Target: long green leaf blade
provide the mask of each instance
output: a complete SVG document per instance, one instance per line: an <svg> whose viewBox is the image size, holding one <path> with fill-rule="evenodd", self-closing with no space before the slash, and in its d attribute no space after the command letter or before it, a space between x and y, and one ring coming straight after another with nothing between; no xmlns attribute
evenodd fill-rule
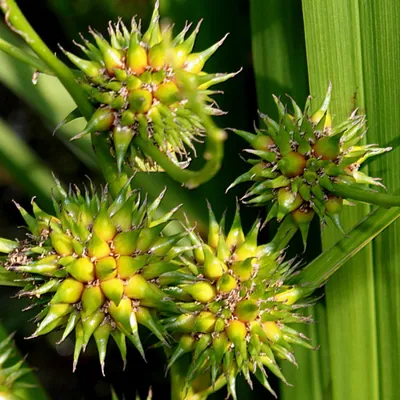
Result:
<svg viewBox="0 0 400 400"><path fill-rule="evenodd" d="M310 263L295 278L295 282L302 285L310 285L316 289L326 283L331 276L339 270L343 265L368 244L384 230L393 223L400 217L400 208L393 208L388 210L383 208L379 208L374 210L369 214L343 238Z"/></svg>
<svg viewBox="0 0 400 400"><path fill-rule="evenodd" d="M400 162L399 137L400 111L399 107L400 69L400 50L399 46L400 30L399 22L400 18L400 5L398 1L389 2L382 0L359 1L360 27L362 38L361 44L364 79L364 90L369 123L368 141L394 147L393 151L370 164L369 169L372 176L381 176L390 193L399 193L400 186L399 179ZM380 383L379 399L400 399L399 373L400 367L400 278L399 274L400 260L400 222L395 222L373 242L376 321L377 334L378 368Z"/></svg>
<svg viewBox="0 0 400 400"><path fill-rule="evenodd" d="M378 26L387 32L388 40L395 36L394 28L399 5L394 3L388 9L386 1L360 1L330 0L325 2L323 7L315 7L315 2L304 0L303 5L310 83L313 94L322 94L329 80L333 82L333 98L331 110L339 122L356 106L367 110L369 119L380 113L379 97L390 91L383 82L392 87L395 81L387 81L384 74L389 73L393 79L395 56L387 48L384 54L378 50L382 47L377 42L374 30ZM377 269L388 273L387 264L376 258L371 245L347 263L345 267L330 280L326 288L326 296L328 316L332 398L337 399L347 398L364 399L399 398L393 391L382 398L382 383L380 365L388 360L382 358L377 336L379 312L376 307L378 301L377 282L375 278ZM367 206L359 206L354 210L343 215L348 229L367 212ZM327 229L324 236L324 245L326 249L338 237ZM372 94L370 87L378 72L384 81L379 83ZM396 346L393 334L390 342L383 336L379 342L383 341L391 347ZM378 134L374 137L369 133L369 142L373 143L378 140ZM377 21L376 13L372 14L372 8L380 13L381 18ZM396 52L396 44L386 44ZM396 361L391 367L391 374L395 369ZM366 18L368 14L373 15L370 19ZM382 67L379 72L378 65Z"/></svg>
<svg viewBox="0 0 400 400"><path fill-rule="evenodd" d="M275 2L270 2L263 0L250 0L252 45L258 104L260 111L267 113L274 113L276 108L272 95L282 96L287 93L297 101L305 101L308 91L307 70L303 24L301 17L301 3L290 0L283 0Z"/></svg>

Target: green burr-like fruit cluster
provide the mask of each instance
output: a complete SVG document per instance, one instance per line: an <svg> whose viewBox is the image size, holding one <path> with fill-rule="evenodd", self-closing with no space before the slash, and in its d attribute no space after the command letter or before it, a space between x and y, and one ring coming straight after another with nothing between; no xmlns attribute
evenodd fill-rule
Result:
<svg viewBox="0 0 400 400"><path fill-rule="evenodd" d="M192 110L184 92L177 71L185 74L185 78L200 100L210 104L204 106L204 112L213 115L221 114L211 97L215 92L208 88L214 85L225 81L236 74L206 74L203 69L206 62L222 44L225 38L204 51L196 53L192 52L201 23L186 37L191 25L186 26L174 39L172 35L172 26L161 26L159 20L159 6L157 1L148 30L142 34L140 25L133 18L130 32L121 21L114 25L110 23L109 28L110 41L106 40L100 33L90 30L96 44L94 44L83 38L84 45L78 45L89 59L82 59L71 53L63 50L72 63L83 72L76 77L90 99L97 108L84 131L74 138L90 133L107 134L120 171L124 162L135 168L141 170L159 170L158 166L135 146L134 139L137 135L153 143L174 162L185 168L190 163L189 148L195 154L194 141L199 141L204 134L202 119Z"/></svg>
<svg viewBox="0 0 400 400"><path fill-rule="evenodd" d="M38 325L31 338L46 334L56 329L63 329L62 341L75 330L74 370L80 354L86 347L92 336L96 343L103 372L108 338L112 337L118 346L125 363L126 360L126 339L127 337L144 357L144 353L138 331L138 324L147 327L162 343L166 343L166 330L160 323L155 310L172 314L180 312L177 306L160 288L157 278L164 273L181 267L179 256L187 247L175 245L188 233L166 234L165 230L178 207L161 217L156 216L163 193L151 204L141 200L138 192L129 192L127 183L113 202L109 201L106 190L100 198L93 190L82 193L77 189L68 194L59 186L62 201L53 203L57 212L54 217L42 211L33 201L34 217L18 206L31 232L8 256L5 268L20 274L26 285L18 295L31 297L42 308L36 318Z"/></svg>
<svg viewBox="0 0 400 400"><path fill-rule="evenodd" d="M230 394L236 399L235 382L237 375L242 373L251 386L251 373L273 394L275 394L268 381L265 367L285 382L286 381L277 363L277 359L284 359L296 364L292 344L296 344L309 348L314 348L307 341L306 337L292 328L289 324L311 322L310 318L298 313L298 310L311 304L313 300L307 299L311 293L307 288L289 286L286 282L291 276L296 267L292 262L283 262L281 252L273 252L271 245L258 245L257 240L260 224L259 220L245 237L242 229L238 209L233 223L227 235L224 234L223 222L219 225L210 209L210 222L208 240L206 244L191 232L189 236L195 246L194 259L186 259L187 266L186 271L179 276L175 274L176 284L182 291L184 301L178 304L179 308L188 312L162 320L166 329L174 333L178 343L171 357L168 368L184 354L190 352L192 361L186 377L187 390L196 379L209 375L209 387L219 387L227 382ZM192 282L193 276L197 278L197 282Z"/></svg>
<svg viewBox="0 0 400 400"><path fill-rule="evenodd" d="M30 386L28 384L18 380L31 371L30 369L24 366L24 359L17 362L13 362L13 358L15 354L14 347L12 341L12 335L11 335L0 342L0 399L5 400L24 400L22 390Z"/></svg>
<svg viewBox="0 0 400 400"><path fill-rule="evenodd" d="M12 279L25 284L19 295L30 297L35 305L41 308L36 317L37 327L31 338L61 329L61 341L75 331L74 370L81 352L93 337L96 343L103 374L108 340L113 337L126 363L126 337L144 357L144 352L138 332L138 325L146 326L164 346L174 346L168 368L184 353L192 353L192 363L187 373L187 386L202 376L209 376L209 387L223 386L227 381L230 393L235 396L235 378L241 372L251 385L251 373L272 393L265 367L286 382L277 364L276 359L286 359L295 364L292 343L312 348L305 337L288 326L292 323L311 322L310 318L299 314L298 310L312 303L309 288L291 286L287 283L296 268L294 262L284 262L275 242L259 246L257 240L260 222L256 222L247 235L243 233L238 209L228 235L224 234L224 222L218 224L211 210L208 241L204 242L194 229L184 225L180 232L171 234L166 228L179 206L162 216L156 216L163 193L151 204L141 200L138 191L129 191L129 181L112 202L105 189L100 198L92 187L82 192L77 188L66 193L58 182L59 201L54 201L55 215L46 214L33 200L33 216L18 206L30 231L25 240L18 242L7 241L3 251L9 252L3 267L15 275Z"/></svg>
<svg viewBox="0 0 400 400"><path fill-rule="evenodd" d="M339 217L345 198L337 196L334 189L334 184L363 189L366 184L381 186L380 179L370 177L359 170L361 164L371 157L390 150L390 148L380 148L375 144L365 145L359 144L367 132L365 115L358 115L356 110L343 122L333 127L329 107L331 96L331 85L329 85L326 97L317 111L310 113L311 97L307 101L303 112L292 98L293 112L289 112L277 97L274 98L279 114L279 122L274 121L266 115L260 114L267 129L260 129L254 134L245 131L233 130L253 147L245 151L256 157L247 160L253 167L233 182L230 188L242 182L251 181L255 182L248 190L243 198L244 203L257 206L273 204L267 216L266 221L276 218L280 221L290 213L298 224L305 244L310 224L315 212L323 222L327 216L342 231Z"/></svg>

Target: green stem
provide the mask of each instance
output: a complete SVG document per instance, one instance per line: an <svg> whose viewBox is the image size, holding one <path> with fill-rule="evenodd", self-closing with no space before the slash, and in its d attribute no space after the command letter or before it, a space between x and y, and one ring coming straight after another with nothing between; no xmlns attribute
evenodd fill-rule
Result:
<svg viewBox="0 0 400 400"><path fill-rule="evenodd" d="M330 185L325 187L328 191L337 196L380 206L385 207L400 207L400 196L394 196L368 189L361 188L354 185L351 185L339 183L333 183Z"/></svg>
<svg viewBox="0 0 400 400"><path fill-rule="evenodd" d="M36 70L42 73L49 75L54 75L54 72L40 59L27 53L19 48L4 40L0 38L0 50L32 67Z"/></svg>
<svg viewBox="0 0 400 400"><path fill-rule="evenodd" d="M185 362L185 366L178 359L171 367L170 371L171 393L171 400L182 400L185 398L184 391L185 383L185 379L186 375L184 371L187 366Z"/></svg>
<svg viewBox="0 0 400 400"><path fill-rule="evenodd" d="M107 134L103 132L104 133L98 134L95 133L91 134L91 139L96 155L97 159L103 175L108 184L111 195L115 198L126 183L129 179L127 174L123 172L119 173L117 169L115 160L111 154L109 145L107 141Z"/></svg>
<svg viewBox="0 0 400 400"><path fill-rule="evenodd" d="M303 285L310 285L315 288L317 288L324 284L341 266L369 243L394 221L400 217L400 208L394 208L387 210L383 208L377 208L364 218L356 227L351 230L347 236L343 238L318 257L305 267L299 275L295 279L295 283Z"/></svg>
<svg viewBox="0 0 400 400"><path fill-rule="evenodd" d="M272 241L262 247L262 252L268 253L273 253L278 252L284 249L288 245L290 241L298 230L298 226L290 215L288 215L279 226L279 227Z"/></svg>
<svg viewBox="0 0 400 400"><path fill-rule="evenodd" d="M6 21L12 30L19 34L39 57L55 74L70 94L79 108L86 120L89 120L93 113L94 109L88 98L76 80L74 75L70 68L55 56L34 30L25 17L14 0L0 0L0 7L5 15ZM106 180L109 184L111 193L113 195L117 194L128 178L126 174L118 174L117 167L115 161L109 151L105 149L104 141L100 136L92 135L92 141L98 160L100 168Z"/></svg>
<svg viewBox="0 0 400 400"><path fill-rule="evenodd" d="M220 169L222 162L223 154L222 141L212 141L208 138L205 156L210 155L204 167L198 171L185 170L173 163L170 159L148 140L144 140L138 136L134 139L134 143L146 154L161 166L173 179L183 184L188 188L192 189L210 180ZM210 151L211 141L214 149Z"/></svg>

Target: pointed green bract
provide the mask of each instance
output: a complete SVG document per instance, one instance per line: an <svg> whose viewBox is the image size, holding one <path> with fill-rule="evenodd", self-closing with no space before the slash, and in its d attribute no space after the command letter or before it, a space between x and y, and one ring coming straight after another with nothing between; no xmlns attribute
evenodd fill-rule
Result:
<svg viewBox="0 0 400 400"><path fill-rule="evenodd" d="M309 228L313 215L317 214L322 222L331 222L343 232L340 221L340 209L344 199L369 202L373 204L379 204L384 201L386 206L392 202L394 206L400 203L399 199L381 194L374 196L372 189L365 188L365 184L382 186L378 179L369 177L359 170L362 163L370 157L389 151L392 148L380 148L376 145L359 145L367 130L365 116L357 114L357 110L353 111L347 120L338 124L333 124L329 109L331 96L331 84L324 100L317 111L311 114L309 99L303 113L292 98L293 113L288 111L278 98L273 96L280 116L279 124L261 113L261 117L267 129L258 129L256 134L233 130L253 147L245 151L261 159L249 171L237 178L229 188L247 181L255 182L248 190L242 199L244 203L259 206L271 205L266 222L275 217L280 221L290 214L297 223L305 246ZM250 163L254 164L258 160L252 159Z"/></svg>

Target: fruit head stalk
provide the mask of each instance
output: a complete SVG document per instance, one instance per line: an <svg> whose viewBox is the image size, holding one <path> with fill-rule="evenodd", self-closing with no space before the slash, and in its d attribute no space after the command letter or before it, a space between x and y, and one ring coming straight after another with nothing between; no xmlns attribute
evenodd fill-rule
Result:
<svg viewBox="0 0 400 400"><path fill-rule="evenodd" d="M267 129L257 129L256 134L237 130L232 130L246 140L253 148L244 150L255 157L247 161L253 165L250 170L236 179L229 188L247 181L255 182L247 191L242 199L245 204L260 206L272 204L266 218L266 222L274 218L280 221L290 213L297 223L301 232L304 244L306 243L309 227L315 213L323 222L328 218L343 232L340 221L340 213L343 205L351 199L379 204L371 200L372 190L364 188L366 184L384 187L378 178L372 178L359 170L361 165L369 158L391 150L391 148L381 148L374 144L364 145L359 144L367 132L365 115L359 115L355 109L346 121L333 126L329 108L331 97L331 83L325 97L317 112L311 113L311 97L308 98L303 112L292 98L293 112L289 112L277 97L273 95L279 114L279 123L261 113L260 115ZM356 189L357 195L350 193L349 188Z"/></svg>
<svg viewBox="0 0 400 400"><path fill-rule="evenodd" d="M261 221L256 222L246 236L243 232L238 209L228 235L224 234L224 222L218 224L210 208L209 236L206 243L193 233L188 234L195 248L193 258L182 258L188 267L179 273L165 274L158 278L162 281L167 280L169 284L175 284L182 302L178 303L179 309L188 311L180 315L170 317L163 320L164 328L173 334L178 342L168 364L169 369L184 353L190 353L192 361L187 373L186 382L186 391L197 379L204 380L205 375L209 376L208 386L219 387L221 381L226 381L229 393L236 399L235 382L237 375L242 373L251 387L251 373L275 396L268 380L265 367L279 378L286 382L276 360L285 359L296 365L292 344L297 344L312 349L305 336L289 326L293 323L310 323L312 318L301 315L297 310L312 304L311 291L304 287L289 286L286 282L293 274L297 266L294 262L284 262L281 252L271 254L269 245L258 245L257 238Z"/></svg>
<svg viewBox="0 0 400 400"><path fill-rule="evenodd" d="M181 268L180 253L188 250L187 246L178 246L179 242L187 235L186 231L169 235L165 230L179 206L162 216L156 214L165 191L150 205L137 191L129 192L129 181L114 200L110 202L106 189L99 197L93 188L82 193L77 187L67 194L58 183L61 201L54 203L55 215L50 215L41 210L33 200L33 216L29 215L22 207L18 207L30 231L25 240L9 252L4 268L19 274L19 279L27 284L18 295L28 297L41 309L36 317L37 327L31 339L58 329L63 330L60 343L75 330L75 346L73 367L74 371L80 354L92 337L96 343L103 374L108 340L110 336L115 340L125 364L126 361L126 337L144 357L144 353L137 326L144 325L166 346L166 330L160 323L156 311L165 312L169 315L180 314L178 307L161 289L157 282L158 275Z"/></svg>
<svg viewBox="0 0 400 400"><path fill-rule="evenodd" d="M217 108L211 96L219 92L209 90L212 86L227 80L236 74L208 74L203 71L206 62L224 42L225 37L205 51L192 53L201 22L196 27L187 37L191 25L186 26L176 37L172 38L172 26L160 26L159 4L157 0L148 30L142 34L140 24L133 18L130 31L120 19L116 24L110 23L108 30L111 40L107 40L99 33L90 29L95 45L82 37L83 45L77 44L88 59L83 59L62 49L71 62L81 71L76 78L96 109L83 132L73 137L76 139L84 135L92 133L108 135L109 143L116 160L120 172L125 162L135 169L149 171L160 170L159 166L136 146L133 139L137 136L150 141L172 161L184 169L190 162L189 150L196 156L194 141L201 141L206 132L201 118L192 110L186 97L183 81L179 79L179 74L184 74L200 101L208 104L204 105L204 112L209 115L219 115L224 113Z"/></svg>

